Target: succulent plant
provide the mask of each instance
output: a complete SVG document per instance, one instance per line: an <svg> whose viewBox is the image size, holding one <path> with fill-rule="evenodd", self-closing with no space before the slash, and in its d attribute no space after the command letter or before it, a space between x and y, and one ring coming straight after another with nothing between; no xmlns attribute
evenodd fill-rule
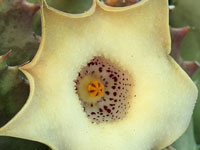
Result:
<svg viewBox="0 0 200 150"><path fill-rule="evenodd" d="M34 5L29 3L24 0L5 0L1 2L0 7L0 39L1 37L0 46L0 54L3 54L7 52L7 51L11 49L13 50L11 54L8 59L7 63L10 65L19 65L25 62L30 60L35 54L39 44L39 40L40 40L37 35L33 33L32 28L32 19L36 11L40 8L39 5Z"/></svg>
<svg viewBox="0 0 200 150"><path fill-rule="evenodd" d="M180 55L180 46L182 41L189 29L187 27L179 29L171 28L172 46L171 45L168 21L168 5L166 0L119 1L114 0L102 1L93 1L78 3L78 1L48 1L42 0L41 10L42 26L42 38L38 52L30 63L23 63L33 58L37 49L40 37L32 33L32 23L33 15L40 6L21 0L13 1L3 1L4 5L0 4L3 14L2 29L4 28L7 17L11 23L11 29L6 29L7 33L1 35L7 37L0 48L4 54L0 59L0 102L4 107L0 107L3 125L0 129L0 135L27 139L43 143L56 150L68 149L77 150L93 149L97 150L116 149L158 150L163 148L172 150L171 144L185 131L189 124L197 95L197 89L190 78L198 68L198 62L184 62ZM9 56L11 51L5 54L8 49L14 50L21 47L20 54L24 53L24 57ZM18 32L25 37L24 44L15 41L13 37L20 41L21 36L17 37L11 34L13 29L16 36ZM20 31L23 29L15 27L18 21L26 27L28 32ZM4 125L24 104L26 104L13 119ZM15 99L21 101L20 105L12 108ZM8 39L12 39L15 46L10 46ZM21 45L29 45L31 53L27 53L27 47ZM186 133L192 133L193 123ZM13 67L7 66L6 59L10 65L22 65ZM37 145L40 149L48 149L48 147ZM26 25L21 22L28 16ZM178 149L179 141L173 145ZM72 14L60 11L66 11L79 14ZM24 11L15 11L14 7ZM179 66L175 62L168 53L175 59ZM20 18L16 20L14 14ZM26 74L26 78L20 71ZM30 94L29 91L29 81L30 83ZM74 2L77 6L73 7ZM187 75L180 67L185 70ZM29 98L26 102L29 93Z"/></svg>

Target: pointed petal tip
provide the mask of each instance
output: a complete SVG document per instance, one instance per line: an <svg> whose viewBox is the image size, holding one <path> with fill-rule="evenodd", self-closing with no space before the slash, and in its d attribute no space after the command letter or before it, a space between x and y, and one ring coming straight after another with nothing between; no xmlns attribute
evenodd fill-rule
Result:
<svg viewBox="0 0 200 150"><path fill-rule="evenodd" d="M34 4L30 3L25 0L22 0L22 6L27 9L31 12L32 12L32 16L33 15L40 9L40 5L38 4Z"/></svg>
<svg viewBox="0 0 200 150"><path fill-rule="evenodd" d="M12 50L9 50L7 53L2 56L2 59L5 60L7 59L10 54L11 54Z"/></svg>
<svg viewBox="0 0 200 150"><path fill-rule="evenodd" d="M174 50L179 51L181 44L186 35L188 34L191 28L188 26L180 28L175 28L171 27L170 29L172 41L172 46Z"/></svg>
<svg viewBox="0 0 200 150"><path fill-rule="evenodd" d="M172 36L183 39L185 36L190 30L191 29L190 26L184 26L186 27L179 28L175 28L171 27L171 30Z"/></svg>
<svg viewBox="0 0 200 150"><path fill-rule="evenodd" d="M35 12L36 12L40 9L40 5L39 4L35 4L33 5L31 6L33 7L29 7Z"/></svg>
<svg viewBox="0 0 200 150"><path fill-rule="evenodd" d="M194 61L185 61L187 62L183 62L183 68L187 73L190 77L200 68L200 64L198 62Z"/></svg>
<svg viewBox="0 0 200 150"><path fill-rule="evenodd" d="M182 28L180 28L182 33L184 36L188 33L189 33L190 29L191 30L190 26L186 26Z"/></svg>

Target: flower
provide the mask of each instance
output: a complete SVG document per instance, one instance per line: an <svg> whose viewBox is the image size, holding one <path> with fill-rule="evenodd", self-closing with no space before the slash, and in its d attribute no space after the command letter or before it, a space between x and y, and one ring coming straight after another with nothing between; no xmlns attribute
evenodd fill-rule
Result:
<svg viewBox="0 0 200 150"><path fill-rule="evenodd" d="M28 101L19 113L6 125L0 129L0 135L23 138L41 142L46 144L56 150L64 150L68 149L77 150L141 150L160 149L169 145L181 135L188 126L197 96L197 88L188 76L175 62L169 55L170 49L170 38L168 22L168 5L167 0L144 0L134 5L120 8L107 6L100 2L94 0L92 6L87 12L80 14L74 14L64 13L49 7L45 1L42 0L42 40L38 52L32 62L20 68L30 81L30 95ZM117 99L117 101L111 102L110 98ZM119 84L121 84L120 88L125 88L117 90ZM116 104L111 107L110 104ZM116 84L115 88L111 87Z"/></svg>

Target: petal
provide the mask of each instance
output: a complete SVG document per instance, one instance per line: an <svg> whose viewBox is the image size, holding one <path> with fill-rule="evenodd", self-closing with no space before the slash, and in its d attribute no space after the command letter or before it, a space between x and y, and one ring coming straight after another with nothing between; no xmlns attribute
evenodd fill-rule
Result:
<svg viewBox="0 0 200 150"><path fill-rule="evenodd" d="M143 0L143 1L131 6L120 8L113 8L105 5L99 2L94 1L91 9L84 13L75 15L61 12L50 7L43 0L42 7L43 35L41 44L38 52L32 62L21 69L30 81L31 89L29 98L24 108L5 126L0 131L0 135L5 135L24 138L39 141L48 145L54 149L64 150L68 149L77 150L87 149L104 150L140 149L138 150L160 149L170 144L184 132L188 125L190 120L197 95L197 89L191 80L187 75L175 62L169 55L170 49L170 39L168 21L168 5L167 0ZM131 99L132 103L130 110L124 119L111 123L93 124L87 117L84 112L74 88L74 81L81 68L90 60L95 56L103 56L117 62L134 77L134 90L132 91L136 96Z"/></svg>

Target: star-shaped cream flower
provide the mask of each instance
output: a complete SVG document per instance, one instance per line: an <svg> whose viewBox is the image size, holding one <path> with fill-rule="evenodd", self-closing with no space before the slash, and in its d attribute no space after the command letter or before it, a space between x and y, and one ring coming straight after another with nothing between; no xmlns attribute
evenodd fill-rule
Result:
<svg viewBox="0 0 200 150"><path fill-rule="evenodd" d="M168 22L168 4L167 0L144 0L133 5L125 7L109 7L98 1L94 0L92 6L87 12L80 14L70 14L61 12L50 7L42 0L42 41L39 50L32 62L21 68L21 69L30 81L30 96L22 110L8 123L4 127L0 129L0 135L17 137L41 142L46 144L55 150L157 150L166 147L179 137L186 129L190 120L195 102L197 97L197 89L189 77L175 62L169 55L170 49L170 38Z"/></svg>

